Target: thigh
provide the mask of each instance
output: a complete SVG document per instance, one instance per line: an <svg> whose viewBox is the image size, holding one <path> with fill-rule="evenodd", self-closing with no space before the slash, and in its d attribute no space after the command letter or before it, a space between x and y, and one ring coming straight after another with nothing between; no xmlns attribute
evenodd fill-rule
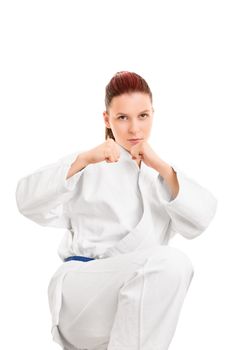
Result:
<svg viewBox="0 0 233 350"><path fill-rule="evenodd" d="M84 262L85 266L77 270L68 272L63 280L62 293L62 305L59 318L59 328L62 333L70 338L74 332L77 341L93 338L105 338L109 335L115 315L117 307L119 289L121 288L125 280L129 279L132 275L140 266L134 256L126 256L124 253L124 256Z"/></svg>

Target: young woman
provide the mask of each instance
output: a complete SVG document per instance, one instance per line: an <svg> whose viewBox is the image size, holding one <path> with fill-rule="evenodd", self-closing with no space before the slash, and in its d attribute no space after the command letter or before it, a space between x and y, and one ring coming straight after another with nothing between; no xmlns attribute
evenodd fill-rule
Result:
<svg viewBox="0 0 233 350"><path fill-rule="evenodd" d="M124 71L114 75L106 87L105 110L103 114L105 126L105 142L92 149L80 150L33 172L19 180L16 191L16 198L19 211L25 216L38 224L66 229L58 250L62 263L52 277L48 287L48 297L52 320L52 333L54 341L67 350L167 350L174 334L182 305L194 273L193 265L188 256L180 250L168 245L169 240L177 233L188 239L192 239L203 233L216 213L217 201L211 192L183 173L175 164L169 164L158 155L148 142L153 122L152 94L146 81L136 73Z"/></svg>

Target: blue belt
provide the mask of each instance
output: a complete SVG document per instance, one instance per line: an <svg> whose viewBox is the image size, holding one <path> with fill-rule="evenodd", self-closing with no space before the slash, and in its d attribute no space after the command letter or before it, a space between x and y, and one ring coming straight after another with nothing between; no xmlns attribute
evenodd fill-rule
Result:
<svg viewBox="0 0 233 350"><path fill-rule="evenodd" d="M95 260L95 258L86 257L82 256L71 256L66 258L65 257L64 262L66 262L72 260L78 260L86 262L87 261L91 260Z"/></svg>

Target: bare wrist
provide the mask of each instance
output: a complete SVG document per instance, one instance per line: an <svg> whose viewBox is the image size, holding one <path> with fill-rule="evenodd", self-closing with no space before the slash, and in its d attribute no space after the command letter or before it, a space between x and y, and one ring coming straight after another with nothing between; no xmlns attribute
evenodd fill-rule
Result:
<svg viewBox="0 0 233 350"><path fill-rule="evenodd" d="M80 153L75 160L71 165L67 175L66 179L70 178L72 176L83 169L84 168L89 164L89 162L86 156L86 152L82 152L84 153Z"/></svg>

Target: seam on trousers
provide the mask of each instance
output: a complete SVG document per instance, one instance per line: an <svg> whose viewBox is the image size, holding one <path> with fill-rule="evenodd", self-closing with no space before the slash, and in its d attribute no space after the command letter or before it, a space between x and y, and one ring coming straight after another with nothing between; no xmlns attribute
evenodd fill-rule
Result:
<svg viewBox="0 0 233 350"><path fill-rule="evenodd" d="M144 294L145 286L145 277L146 279L145 272L145 268L147 265L151 257L150 255L146 260L145 264L143 266L143 284L141 294L140 309L139 326L139 337L138 335L139 341L139 346L137 350L141 350L141 337L142 331L141 333L142 325L142 302ZM159 349L156 349L156 350L160 350L161 348L161 350L165 349L165 346L163 345L161 345ZM155 350L154 348L150 350Z"/></svg>
<svg viewBox="0 0 233 350"><path fill-rule="evenodd" d="M144 295L145 279L145 267L147 264L149 260L149 256L146 260L145 264L144 264L142 269L143 273L143 283L141 293L141 297L139 311L139 324L138 341L138 350L142 349L141 348L141 342L142 326L142 303Z"/></svg>

